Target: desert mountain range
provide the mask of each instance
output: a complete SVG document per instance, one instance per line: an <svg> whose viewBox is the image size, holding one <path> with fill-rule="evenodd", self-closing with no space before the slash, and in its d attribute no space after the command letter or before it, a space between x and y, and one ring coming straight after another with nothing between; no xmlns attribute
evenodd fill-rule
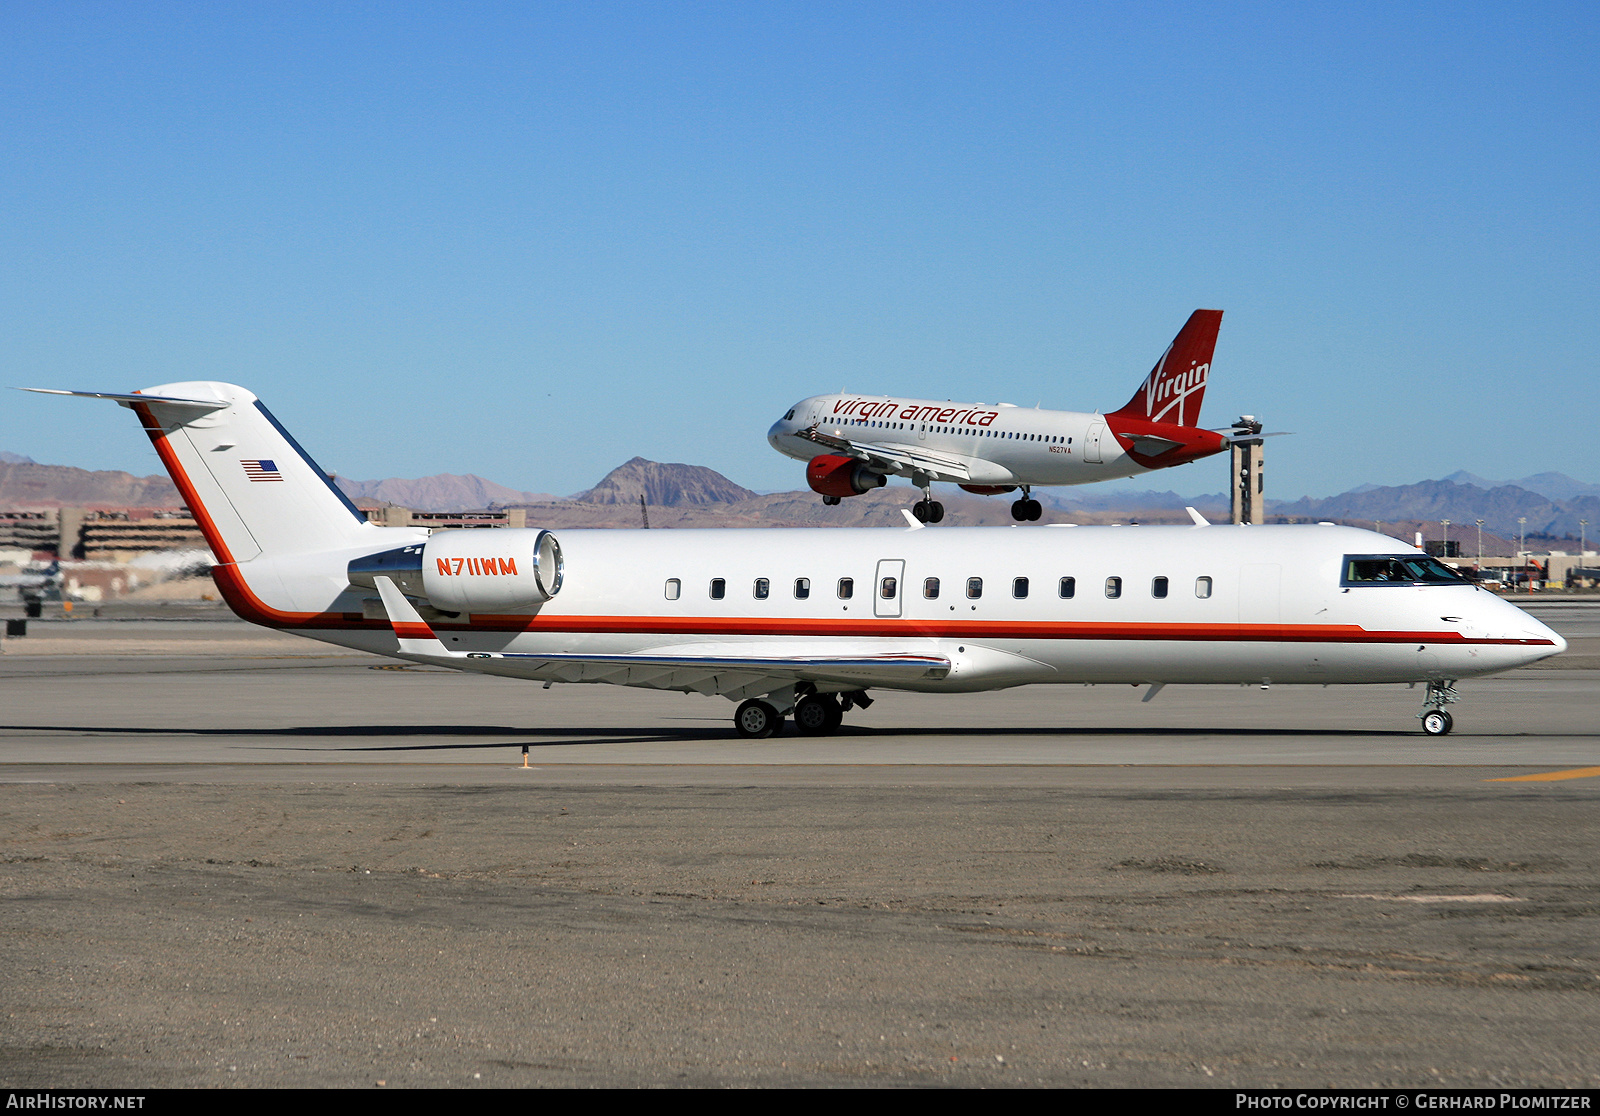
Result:
<svg viewBox="0 0 1600 1116"><path fill-rule="evenodd" d="M742 487L706 466L651 462L637 456L610 472L595 487L566 498L515 490L474 475L360 481L337 477L335 482L357 502L369 506L395 504L419 510L443 511L493 507L525 507L529 523L552 527L632 527L641 525L640 497L644 498L653 527L766 526L899 526L917 493L899 484L827 507L809 490L762 495ZM1436 538L1440 519L1451 519L1453 538L1467 539L1478 518L1485 519L1485 540L1516 538L1521 517L1528 537L1578 538L1584 518L1591 538L1600 533L1600 486L1555 473L1541 473L1513 482L1494 482L1460 471L1443 479L1402 486L1364 486L1328 499L1268 500L1268 515L1309 520L1337 520L1364 526L1381 522L1391 533L1404 537L1419 529ZM167 478L42 464L0 450L0 510L70 506L109 507L180 507L178 492ZM1188 522L1183 508L1190 504L1214 520L1227 518L1228 499L1224 493L1185 498L1169 491L1107 492L1086 486L1041 490L1046 522ZM941 485L948 524L1009 524L1009 498L974 497Z"/></svg>

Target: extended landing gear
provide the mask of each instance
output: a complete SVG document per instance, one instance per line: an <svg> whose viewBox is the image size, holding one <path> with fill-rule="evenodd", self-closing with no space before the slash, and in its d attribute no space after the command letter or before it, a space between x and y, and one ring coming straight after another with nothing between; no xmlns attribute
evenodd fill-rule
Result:
<svg viewBox="0 0 1600 1116"><path fill-rule="evenodd" d="M843 711L837 699L831 694L812 694L803 698L796 704L793 716L796 730L799 734L809 736L832 734L842 723Z"/></svg>
<svg viewBox="0 0 1600 1116"><path fill-rule="evenodd" d="M759 739L774 736L781 732L784 718L775 707L759 699L749 699L738 705L734 719L735 727L740 736L749 739Z"/></svg>
<svg viewBox="0 0 1600 1116"><path fill-rule="evenodd" d="M863 691L857 690L838 694L806 693L794 704L793 713L796 731L803 736L830 735L840 728L844 713L853 708L868 708L874 700ZM761 739L781 734L784 717L772 703L762 699L749 699L738 705L734 719L736 731L745 739Z"/></svg>
<svg viewBox="0 0 1600 1116"><path fill-rule="evenodd" d="M823 495L822 500L823 504L829 506L834 506L841 503L841 497L835 496Z"/></svg>
<svg viewBox="0 0 1600 1116"><path fill-rule="evenodd" d="M1023 496L1014 502L1011 507L1011 514L1013 519L1019 522L1029 522L1038 521L1042 514L1042 507L1039 502L1031 498L1029 486L1022 486Z"/></svg>
<svg viewBox="0 0 1600 1116"><path fill-rule="evenodd" d="M1442 736L1447 734L1453 729L1453 717L1444 707L1459 700L1459 695L1452 681L1431 681L1427 683L1427 690L1423 710L1417 715L1421 722L1423 731L1429 736Z"/></svg>
<svg viewBox="0 0 1600 1116"><path fill-rule="evenodd" d="M919 522L928 523L939 523L944 518L945 510L942 503L925 498L913 506L912 513Z"/></svg>

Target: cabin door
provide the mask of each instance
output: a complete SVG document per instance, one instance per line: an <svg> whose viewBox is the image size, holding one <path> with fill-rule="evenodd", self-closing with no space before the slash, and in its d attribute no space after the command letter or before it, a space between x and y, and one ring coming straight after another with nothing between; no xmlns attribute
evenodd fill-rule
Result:
<svg viewBox="0 0 1600 1116"><path fill-rule="evenodd" d="M874 583L874 600L875 616L885 618L899 618L902 614L902 599L904 591L904 560L879 560Z"/></svg>
<svg viewBox="0 0 1600 1116"><path fill-rule="evenodd" d="M1106 430L1106 424L1097 417L1091 423L1084 440L1084 459L1087 464L1099 464L1103 462L1101 447L1101 439Z"/></svg>

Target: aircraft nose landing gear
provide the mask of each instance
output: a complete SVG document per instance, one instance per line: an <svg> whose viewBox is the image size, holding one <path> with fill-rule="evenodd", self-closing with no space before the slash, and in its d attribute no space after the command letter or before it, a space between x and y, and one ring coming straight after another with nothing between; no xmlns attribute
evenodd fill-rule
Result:
<svg viewBox="0 0 1600 1116"><path fill-rule="evenodd" d="M1453 729L1453 717L1443 706L1459 701L1459 696L1454 684L1454 679L1449 681L1431 681L1427 683L1427 690L1423 710L1417 715L1421 722L1423 731L1429 736L1442 736L1447 734Z"/></svg>

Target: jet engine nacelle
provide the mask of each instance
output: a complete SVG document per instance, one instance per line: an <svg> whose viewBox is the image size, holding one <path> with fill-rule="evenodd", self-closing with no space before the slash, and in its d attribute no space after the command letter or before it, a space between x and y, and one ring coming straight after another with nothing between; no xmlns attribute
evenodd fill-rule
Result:
<svg viewBox="0 0 1600 1116"><path fill-rule="evenodd" d="M837 455L821 455L812 459L807 466L807 482L811 489L820 494L838 498L854 496L885 485L888 477L869 468L856 458Z"/></svg>
<svg viewBox="0 0 1600 1116"><path fill-rule="evenodd" d="M493 528L436 531L426 542L366 556L349 563L350 583L375 588L375 576L388 576L406 595L423 598L439 612L474 613L513 613L533 610L559 593L564 575L563 553L555 536L546 530Z"/></svg>

